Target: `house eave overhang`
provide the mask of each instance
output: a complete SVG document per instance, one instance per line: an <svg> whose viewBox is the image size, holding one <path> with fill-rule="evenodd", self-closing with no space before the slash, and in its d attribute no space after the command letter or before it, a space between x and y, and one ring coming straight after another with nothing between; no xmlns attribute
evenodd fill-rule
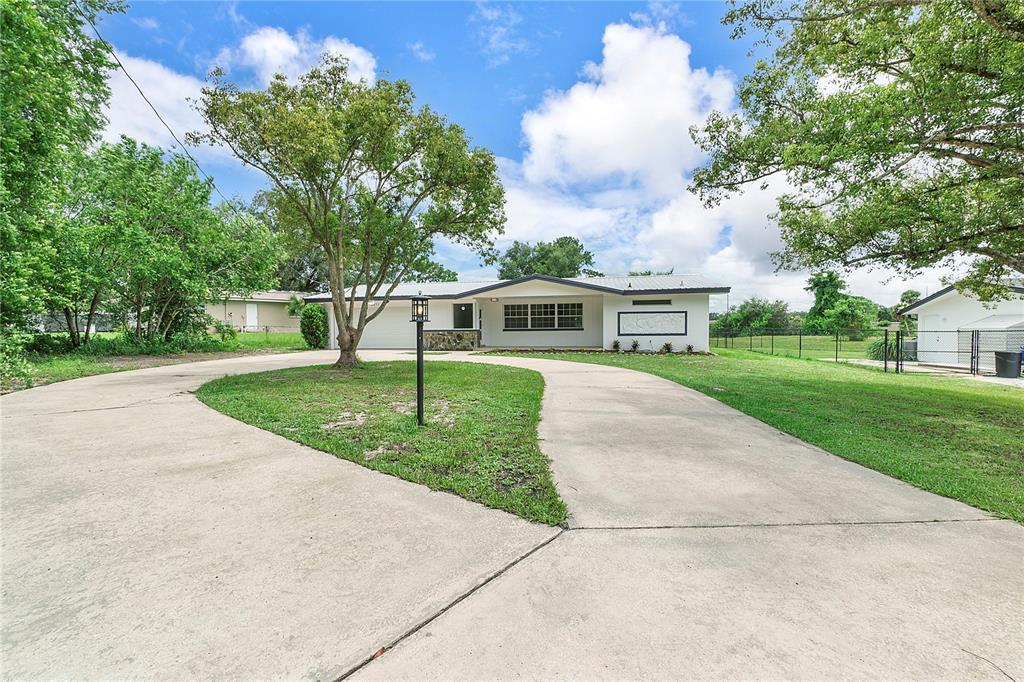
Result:
<svg viewBox="0 0 1024 682"><path fill-rule="evenodd" d="M540 281L604 293L626 296L676 294L722 294L731 292L731 287L689 287L634 290L630 288L622 289L602 286L590 283L544 275L530 275L455 293L429 296L432 300L469 298L496 291L519 284L535 281ZM325 302L331 300L330 294L322 294L306 298L306 302ZM388 300L407 300L413 297L409 295L391 295ZM370 300L383 300L385 296L372 296Z"/></svg>
<svg viewBox="0 0 1024 682"><path fill-rule="evenodd" d="M950 285L926 297L921 299L906 307L897 311L897 315L901 315L912 314L914 310L943 296L955 290L955 286ZM1008 289L1014 292L1024 294L1024 287L1009 286Z"/></svg>

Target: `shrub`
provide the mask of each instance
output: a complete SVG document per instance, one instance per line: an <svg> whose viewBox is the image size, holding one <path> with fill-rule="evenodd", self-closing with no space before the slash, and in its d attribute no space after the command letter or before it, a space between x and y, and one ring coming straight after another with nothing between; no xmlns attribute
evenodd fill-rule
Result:
<svg viewBox="0 0 1024 682"><path fill-rule="evenodd" d="M661 352L669 354L673 352L673 344L670 342L665 342L661 348Z"/></svg>
<svg viewBox="0 0 1024 682"><path fill-rule="evenodd" d="M304 300L292 294L287 305L287 311L289 316L292 317L301 316L302 310L305 308L306 304Z"/></svg>
<svg viewBox="0 0 1024 682"><path fill-rule="evenodd" d="M214 322L215 333L219 335L221 340L224 341L233 340L237 338L238 331L232 324L218 320Z"/></svg>
<svg viewBox="0 0 1024 682"><path fill-rule="evenodd" d="M201 352L213 352L227 349L224 342L210 335L204 329L199 331L185 331L174 335L169 342L165 343L161 352L178 353Z"/></svg>
<svg viewBox="0 0 1024 682"><path fill-rule="evenodd" d="M689 354L693 354L694 352L694 347L691 343L686 346L686 353Z"/></svg>
<svg viewBox="0 0 1024 682"><path fill-rule="evenodd" d="M621 350L621 344L619 340L615 339L612 343L612 350L618 352Z"/></svg>
<svg viewBox="0 0 1024 682"><path fill-rule="evenodd" d="M869 344L866 350L866 354L869 359L880 361L884 361L885 337L880 337ZM888 358L893 361L901 351L896 339L895 335L890 335L888 342ZM915 354L904 349L902 352L901 360L915 360Z"/></svg>
<svg viewBox="0 0 1024 682"><path fill-rule="evenodd" d="M305 306L301 312L300 323L300 330L307 345L312 348L322 349L327 347L329 331L327 311L324 306L317 304Z"/></svg>
<svg viewBox="0 0 1024 682"><path fill-rule="evenodd" d="M636 339L632 339L630 347L632 352L637 352L640 346L640 342Z"/></svg>
<svg viewBox="0 0 1024 682"><path fill-rule="evenodd" d="M6 386L28 380L32 373L32 368L24 356L25 347L30 341L29 335L15 329L2 329L0 333L0 384Z"/></svg>
<svg viewBox="0 0 1024 682"><path fill-rule="evenodd" d="M24 352L40 355L54 355L68 352L70 348L69 340L67 335L63 333L39 333L31 336L24 347Z"/></svg>

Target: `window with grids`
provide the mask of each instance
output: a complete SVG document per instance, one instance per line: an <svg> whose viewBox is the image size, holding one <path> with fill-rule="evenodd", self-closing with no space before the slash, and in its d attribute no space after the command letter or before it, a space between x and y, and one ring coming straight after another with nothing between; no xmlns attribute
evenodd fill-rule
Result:
<svg viewBox="0 0 1024 682"><path fill-rule="evenodd" d="M555 317L556 307L554 303L541 303L539 304L530 304L530 328L535 329L548 329L555 328Z"/></svg>
<svg viewBox="0 0 1024 682"><path fill-rule="evenodd" d="M507 329L525 329L529 328L529 317L528 313L529 309L528 305L524 304L506 304L504 307L504 327Z"/></svg>
<svg viewBox="0 0 1024 682"><path fill-rule="evenodd" d="M557 327L561 329L583 329L583 303L557 303Z"/></svg>

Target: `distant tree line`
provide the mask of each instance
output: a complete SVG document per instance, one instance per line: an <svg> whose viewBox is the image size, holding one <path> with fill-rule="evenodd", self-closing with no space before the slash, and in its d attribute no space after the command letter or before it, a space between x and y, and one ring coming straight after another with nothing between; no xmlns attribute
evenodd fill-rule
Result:
<svg viewBox="0 0 1024 682"><path fill-rule="evenodd" d="M805 289L814 294L814 303L807 312L791 311L784 301L753 297L721 314L712 314L711 329L712 334L727 336L773 331L778 333L819 335L832 334L839 330L853 338L862 338L884 325L897 319L897 311L920 299L920 293L911 289L902 293L900 303L891 307L878 304L864 297L845 293L847 285L838 274L832 271L822 271L811 276Z"/></svg>

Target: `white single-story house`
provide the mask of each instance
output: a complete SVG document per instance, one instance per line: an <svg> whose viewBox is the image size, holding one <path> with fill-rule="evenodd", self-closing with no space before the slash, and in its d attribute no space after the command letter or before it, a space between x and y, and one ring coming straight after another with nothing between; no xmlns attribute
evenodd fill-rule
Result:
<svg viewBox="0 0 1024 682"><path fill-rule="evenodd" d="M429 321L423 327L435 339L456 336L470 339L474 347L507 348L610 348L617 339L625 350L636 340L640 350L659 350L667 341L677 350L707 350L709 339L709 295L729 292L729 287L712 283L699 275L659 275L655 276L562 278L535 274L517 279L470 282L434 282L398 284L383 312L365 327L359 348L415 348L415 324L411 322L411 297L421 295L429 298ZM330 319L332 348L336 347L337 328L328 293L306 297L306 302L326 304ZM362 298L362 287L356 290L357 308ZM379 298L370 300L371 310L381 302Z"/></svg>
<svg viewBox="0 0 1024 682"><path fill-rule="evenodd" d="M1010 286L1012 297L1001 301L985 303L961 293L951 286L942 289L900 310L898 314L916 316L918 324L917 341L917 360L922 363L963 367L970 367L972 352L977 353L982 368L991 368L994 364L994 351L1018 351L1024 342L1024 286Z"/></svg>
<svg viewBox="0 0 1024 682"><path fill-rule="evenodd" d="M207 313L217 320L243 331L299 331L299 316L289 314L289 302L293 297L301 300L310 295L306 292L272 290L254 292L247 296L230 296L224 299L207 302L205 308Z"/></svg>

